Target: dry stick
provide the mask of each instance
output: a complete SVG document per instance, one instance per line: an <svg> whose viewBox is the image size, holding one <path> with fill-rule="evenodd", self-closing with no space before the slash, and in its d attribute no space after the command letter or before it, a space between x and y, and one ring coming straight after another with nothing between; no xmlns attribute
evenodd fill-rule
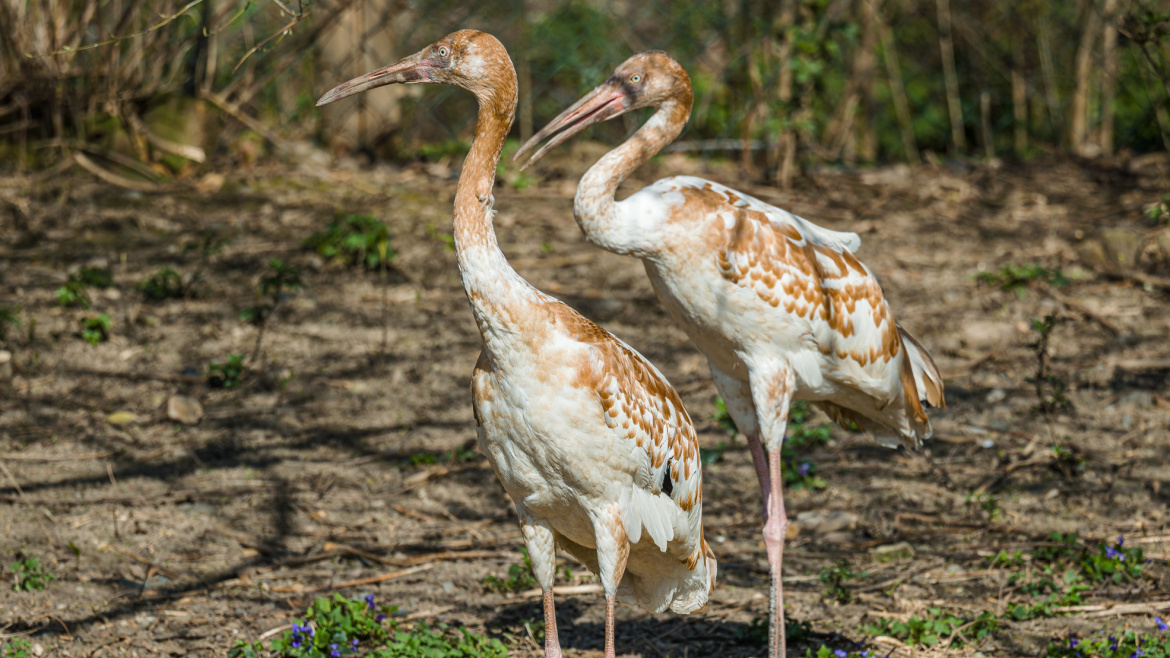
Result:
<svg viewBox="0 0 1170 658"><path fill-rule="evenodd" d="M143 192L156 193L171 191L175 188L170 185L162 185L141 181L131 180L102 168L95 163L82 153L74 153L72 159L80 166L105 182L127 189Z"/></svg>
<svg viewBox="0 0 1170 658"><path fill-rule="evenodd" d="M19 454L7 453L0 453L0 460L34 462L51 462L82 461L103 459L117 454L117 450L109 452L77 456L55 457L32 455L33 456Z"/></svg>
<svg viewBox="0 0 1170 658"><path fill-rule="evenodd" d="M200 92L200 97L206 100L264 138L268 142L279 149L284 148L284 143L279 137L260 122L243 112L239 106L228 101L222 96L214 92Z"/></svg>
<svg viewBox="0 0 1170 658"><path fill-rule="evenodd" d="M272 587L272 591L302 593L310 593L363 586L395 579L422 572L434 568L438 564L431 563L408 568L377 576L330 584L308 589L300 589L288 587Z"/></svg>

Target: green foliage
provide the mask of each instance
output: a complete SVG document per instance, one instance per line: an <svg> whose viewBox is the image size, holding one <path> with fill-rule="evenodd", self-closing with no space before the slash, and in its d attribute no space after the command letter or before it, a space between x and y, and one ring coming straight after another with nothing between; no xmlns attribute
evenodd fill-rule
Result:
<svg viewBox="0 0 1170 658"><path fill-rule="evenodd" d="M988 568L1002 567L1007 568L1016 567L1020 567L1024 565L1023 553L1018 550L1008 555L1006 550L1002 550L994 556L988 559Z"/></svg>
<svg viewBox="0 0 1170 658"><path fill-rule="evenodd" d="M31 643L25 639L20 637L12 637L0 644L0 658L29 658L33 655L33 647Z"/></svg>
<svg viewBox="0 0 1170 658"><path fill-rule="evenodd" d="M433 222L428 222L426 229L427 236L444 244L444 251L450 252L454 252L454 239L453 234L440 231L437 229Z"/></svg>
<svg viewBox="0 0 1170 658"><path fill-rule="evenodd" d="M260 326L264 325L275 309L283 299L286 291L299 289L303 288L298 268L286 265L281 259L269 258L268 263L269 272L261 277L258 286L258 294L263 298L267 298L255 307L249 307L242 310L240 316L241 320L249 324Z"/></svg>
<svg viewBox="0 0 1170 658"><path fill-rule="evenodd" d="M509 566L507 576L503 579L493 574L487 576L481 582L485 589L499 593L514 593L533 588L539 585L532 574L532 566L530 557L526 548L521 548L522 560Z"/></svg>
<svg viewBox="0 0 1170 658"><path fill-rule="evenodd" d="M73 308L80 308L88 310L91 305L91 301L85 290L85 285L78 281L71 279L55 291L55 295L58 302L61 306Z"/></svg>
<svg viewBox="0 0 1170 658"><path fill-rule="evenodd" d="M975 492L965 495L965 502L969 505L977 506L988 514L988 519L992 522L998 522L1003 520L1003 511L998 502L997 498L992 494L984 492Z"/></svg>
<svg viewBox="0 0 1170 658"><path fill-rule="evenodd" d="M1027 265L1006 265L997 272L981 272L976 275L976 279L981 282L999 286L1006 291L1013 291L1021 299L1025 297L1027 286L1034 281L1043 281L1056 286L1068 285L1069 281L1059 268L1052 269L1036 264Z"/></svg>
<svg viewBox="0 0 1170 658"><path fill-rule="evenodd" d="M949 640L948 646L961 644L965 641L980 640L994 633L998 628L999 621L991 612L983 612L971 620L947 613L938 607L928 608L926 617L913 616L905 621L882 618L875 624L870 624L863 627L864 632L871 635L882 635L896 638L911 646L920 645L930 647L937 645L942 641Z"/></svg>
<svg viewBox="0 0 1170 658"><path fill-rule="evenodd" d="M17 305L4 304L6 305L0 305L0 342L6 341L6 331L9 324L18 328L21 327L21 321L19 315L22 309Z"/></svg>
<svg viewBox="0 0 1170 658"><path fill-rule="evenodd" d="M440 453L426 452L415 453L410 456L410 463L414 466L429 465L439 463L462 463L479 460L479 453L470 447L461 447L451 451L445 451Z"/></svg>
<svg viewBox="0 0 1170 658"><path fill-rule="evenodd" d="M327 229L313 233L303 241L304 246L315 251L326 259L361 266L371 270L391 264L397 253L391 248L388 230L385 224L370 215L348 214L331 223Z"/></svg>
<svg viewBox="0 0 1170 658"><path fill-rule="evenodd" d="M706 448L700 448L700 463L704 466L709 466L718 462L729 445L724 441L719 441L715 448L708 449Z"/></svg>
<svg viewBox="0 0 1170 658"><path fill-rule="evenodd" d="M96 345L100 342L108 340L112 322L110 316L104 312L96 316L87 316L79 320L81 327L81 338L92 345Z"/></svg>
<svg viewBox="0 0 1170 658"><path fill-rule="evenodd" d="M1154 204L1144 212L1149 219L1150 223L1155 225L1166 224L1170 224L1170 195L1163 195L1158 203Z"/></svg>
<svg viewBox="0 0 1170 658"><path fill-rule="evenodd" d="M715 411L712 417L715 422L730 435L734 436L737 432L737 429L732 418L728 411L724 401L719 395L714 400Z"/></svg>
<svg viewBox="0 0 1170 658"><path fill-rule="evenodd" d="M820 571L818 579L825 587L823 594L824 598L844 604L852 601L852 594L846 585L847 582L856 579L863 579L868 577L868 572L856 574L850 569L846 560L842 559L837 561L834 566L824 568Z"/></svg>
<svg viewBox="0 0 1170 658"><path fill-rule="evenodd" d="M787 432L781 450L782 473L785 486L794 489L802 489L818 490L827 486L825 480L817 475L818 468L815 463L802 456L811 449L825 445L829 439L831 425L825 424L809 428L807 422L811 414L810 404L799 399L790 405Z"/></svg>
<svg viewBox="0 0 1170 658"><path fill-rule="evenodd" d="M156 269L154 273L137 284L137 288L148 300L159 301L171 298L181 298L184 293L182 278L179 272L169 266L163 266Z"/></svg>
<svg viewBox="0 0 1170 658"><path fill-rule="evenodd" d="M71 275L71 279L75 280L84 286L100 288L104 289L113 286L112 274L108 268L87 267L79 268L77 273Z"/></svg>
<svg viewBox="0 0 1170 658"><path fill-rule="evenodd" d="M38 558L29 556L15 562L7 569L14 574L13 591L40 591L46 589L50 581L56 579L54 575L43 569Z"/></svg>
<svg viewBox="0 0 1170 658"><path fill-rule="evenodd" d="M293 628L275 639L266 651L260 641L247 642L239 641L228 652L229 658L260 658L267 655L283 658L321 658L357 655L375 658L472 658L480 656L491 658L506 658L507 650L499 640L473 634L465 628L453 629L442 623L433 628L423 622L407 630L389 616L398 610L393 606L375 606L373 594L361 599L347 599L336 593L332 598L318 597L309 608L303 620L293 624Z"/></svg>
<svg viewBox="0 0 1170 658"><path fill-rule="evenodd" d="M523 191L532 184L533 179L527 172L519 170L523 163L513 163L513 156L520 146L519 140L509 138L505 143L496 171L496 176L509 186L518 191Z"/></svg>
<svg viewBox="0 0 1170 658"><path fill-rule="evenodd" d="M208 384L213 388L219 388L230 389L239 386L241 382L241 376L244 370L243 355L231 353L225 363L210 363L208 370Z"/></svg>
<svg viewBox="0 0 1170 658"><path fill-rule="evenodd" d="M767 617L756 617L746 626L736 631L736 637L751 644L764 645L768 644L769 621ZM790 644L800 643L808 639L812 634L812 627L810 622L796 620L785 614L785 636Z"/></svg>
<svg viewBox="0 0 1170 658"><path fill-rule="evenodd" d="M1041 658L1078 658L1091 656L1097 658L1170 658L1170 638L1167 634L1166 624L1159 618L1155 618L1159 634L1148 634L1135 632L1131 630L1114 631L1107 635L1105 630L1099 631L1096 635L1082 639L1071 633L1063 642L1049 642Z"/></svg>

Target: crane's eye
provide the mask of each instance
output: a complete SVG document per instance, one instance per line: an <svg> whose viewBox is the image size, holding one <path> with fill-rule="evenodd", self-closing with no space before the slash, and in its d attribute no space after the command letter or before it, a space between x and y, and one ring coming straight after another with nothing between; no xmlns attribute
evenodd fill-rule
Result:
<svg viewBox="0 0 1170 658"><path fill-rule="evenodd" d="M641 83L643 78L641 74L632 74L629 79L631 83L636 84Z"/></svg>
<svg viewBox="0 0 1170 658"><path fill-rule="evenodd" d="M446 46L439 47L437 52L438 56L444 59L448 57L450 53Z"/></svg>

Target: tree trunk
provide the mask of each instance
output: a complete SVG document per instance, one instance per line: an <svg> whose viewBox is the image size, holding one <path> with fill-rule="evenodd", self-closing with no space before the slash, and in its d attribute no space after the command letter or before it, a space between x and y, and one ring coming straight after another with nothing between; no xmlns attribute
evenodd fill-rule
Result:
<svg viewBox="0 0 1170 658"><path fill-rule="evenodd" d="M949 0L937 0L937 7L939 31L939 40L944 76L946 96L951 126L951 149L957 153L965 149L964 128L955 63Z"/></svg>
<svg viewBox="0 0 1170 658"><path fill-rule="evenodd" d="M876 39L876 7L878 0L858 0L859 18L862 24L861 39L855 55L853 75L857 82L857 88L861 101L856 133L856 152L859 159L865 162L873 162L876 158L876 141L873 132L873 119L875 112L874 86L873 82L875 63Z"/></svg>
<svg viewBox="0 0 1170 658"><path fill-rule="evenodd" d="M987 90L983 90L980 95L981 135L986 158L990 160L995 157L994 136L992 129L990 113L990 94Z"/></svg>
<svg viewBox="0 0 1170 658"><path fill-rule="evenodd" d="M1073 100L1070 142L1073 153L1083 156L1086 154L1090 103L1090 88L1092 68L1092 50L1099 27L1099 17L1096 7L1090 3L1087 8L1083 31L1077 53L1075 66L1076 84Z"/></svg>
<svg viewBox="0 0 1170 658"><path fill-rule="evenodd" d="M1046 107L1053 134L1058 143L1062 142L1066 133L1064 127L1063 114L1060 110L1059 96L1052 53L1049 22L1047 15L1041 15L1038 20L1037 33L1037 45L1045 94Z"/></svg>
<svg viewBox="0 0 1170 658"><path fill-rule="evenodd" d="M786 34L780 42L778 56L779 73L778 86L778 97L784 112L788 113L786 120L791 118L792 84L792 45L791 40ZM786 189L790 187L795 163L796 141L796 132L789 126L785 126L778 138L780 154L775 183L780 187ZM789 30L795 19L796 0L780 0L779 23L781 30Z"/></svg>
<svg viewBox="0 0 1170 658"><path fill-rule="evenodd" d="M1098 142L1105 157L1113 155L1115 90L1118 67L1116 48L1118 33L1116 22L1117 0L1105 0L1104 10L1103 59L1101 82L1101 124Z"/></svg>
<svg viewBox="0 0 1170 658"><path fill-rule="evenodd" d="M917 165L921 162L912 129L912 120L898 60L895 44L888 26L878 14L874 19L877 24L891 89L902 140L907 159L912 165Z"/></svg>
<svg viewBox="0 0 1170 658"><path fill-rule="evenodd" d="M1028 124L1027 92L1026 83L1023 71L1025 65L1022 35L1017 34L1017 38L1013 39L1013 66L1011 72L1014 139L1014 152L1017 157L1023 157L1028 147L1028 136L1027 132Z"/></svg>

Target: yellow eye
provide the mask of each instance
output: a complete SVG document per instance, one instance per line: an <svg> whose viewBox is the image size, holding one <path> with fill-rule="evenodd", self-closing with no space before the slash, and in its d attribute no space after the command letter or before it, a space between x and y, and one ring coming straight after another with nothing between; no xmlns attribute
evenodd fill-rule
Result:
<svg viewBox="0 0 1170 658"><path fill-rule="evenodd" d="M629 79L631 83L637 84L642 81L642 74L632 74Z"/></svg>
<svg viewBox="0 0 1170 658"><path fill-rule="evenodd" d="M447 47L440 47L437 52L440 57L445 58L449 56L449 51Z"/></svg>

